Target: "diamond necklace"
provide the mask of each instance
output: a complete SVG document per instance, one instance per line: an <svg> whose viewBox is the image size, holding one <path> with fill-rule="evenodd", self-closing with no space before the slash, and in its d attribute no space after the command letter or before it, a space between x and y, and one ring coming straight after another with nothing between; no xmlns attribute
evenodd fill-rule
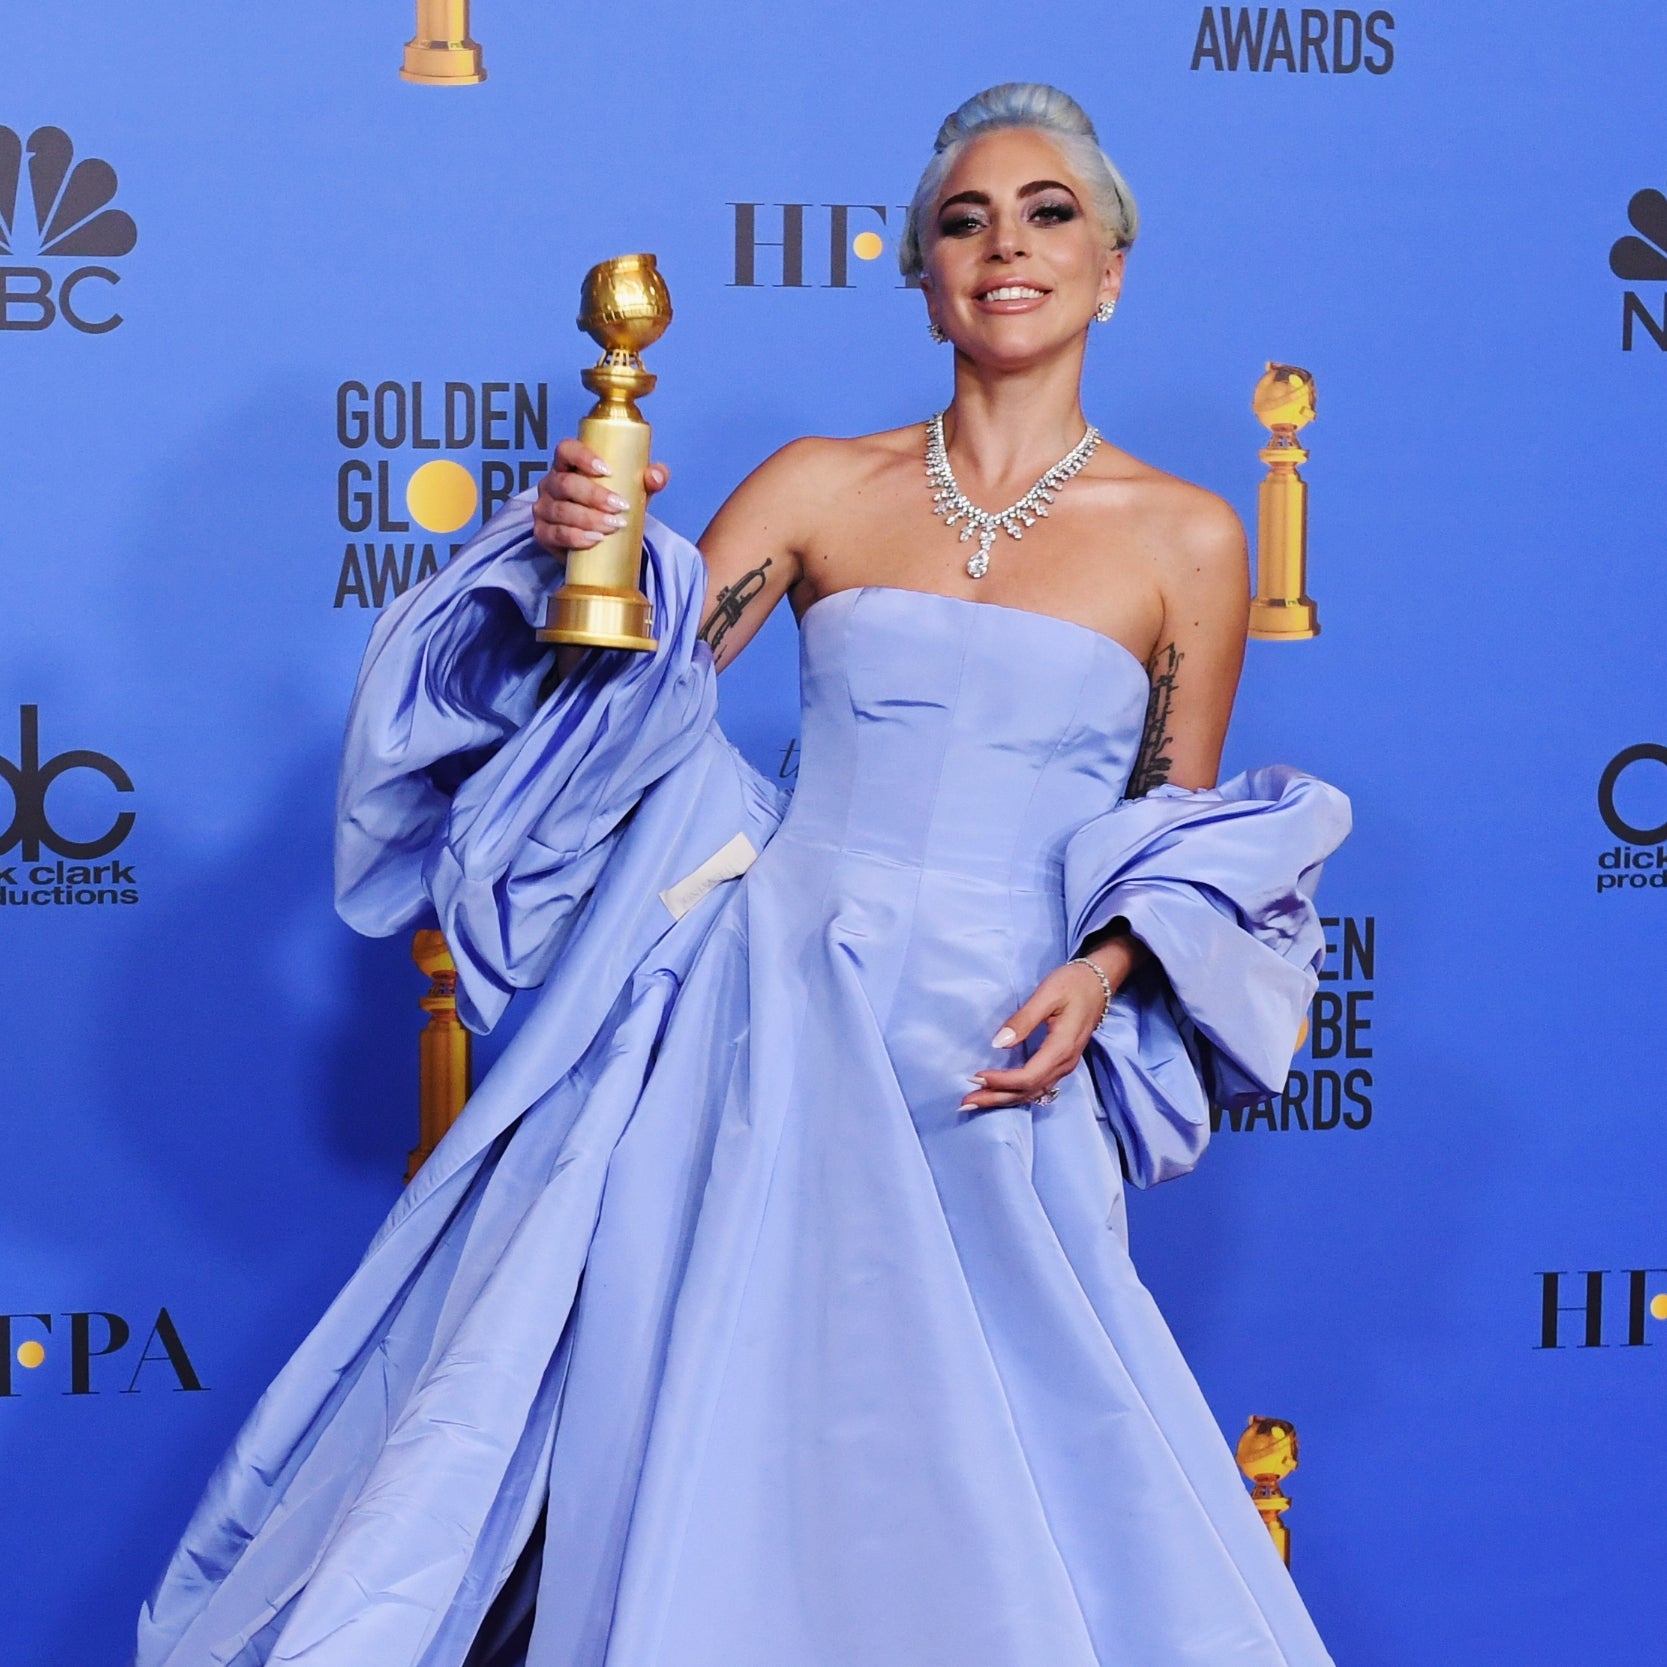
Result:
<svg viewBox="0 0 1667 1667"><path fill-rule="evenodd" d="M961 490L948 460L943 431L944 412L938 412L926 424L926 473L934 492L933 513L951 527L963 519L967 523L959 535L962 543L977 535L980 549L968 559L966 571L975 580L986 575L997 529L1005 531L1016 540L1040 517L1046 517L1060 487L1084 467L1103 438L1092 424L1087 425L1084 436L1068 454L1048 469L1020 499L1007 509L993 514L972 504Z"/></svg>

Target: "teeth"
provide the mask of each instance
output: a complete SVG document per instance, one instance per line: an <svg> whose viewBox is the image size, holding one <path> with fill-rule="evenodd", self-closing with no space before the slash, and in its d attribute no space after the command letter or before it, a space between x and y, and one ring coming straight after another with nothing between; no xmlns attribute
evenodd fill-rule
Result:
<svg viewBox="0 0 1667 1667"><path fill-rule="evenodd" d="M985 292L982 298L993 301L1039 298L1046 292L1027 286L1008 286Z"/></svg>

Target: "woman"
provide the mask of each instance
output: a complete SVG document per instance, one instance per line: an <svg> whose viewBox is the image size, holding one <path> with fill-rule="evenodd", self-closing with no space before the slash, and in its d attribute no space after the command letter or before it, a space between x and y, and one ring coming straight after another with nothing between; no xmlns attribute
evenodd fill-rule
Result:
<svg viewBox="0 0 1667 1667"><path fill-rule="evenodd" d="M902 254L955 358L954 400L940 423L849 441L797 441L741 485L696 550L651 520L644 556L660 650L578 656L558 682L529 630L567 552L600 538L620 509L593 456L565 441L553 475L383 619L367 652L344 758L337 882L344 916L375 933L438 919L460 963L460 1007L484 1029L519 987L544 986L536 1007L225 1461L141 1623L139 1666L458 1667L1180 1667L1315 1667L1328 1659L1248 1500L1211 1416L1127 1258L1122 1175L1145 1184L1191 1167L1208 1132L1207 1101L1261 1097L1282 1082L1321 952L1311 885L1348 824L1342 797L1294 771L1264 771L1212 789L1241 659L1247 592L1242 533L1223 504L1097 440L1077 402L1085 338L1115 304L1135 208L1080 109L1052 88L1005 85L972 99L947 121L912 208ZM714 679L784 594L802 621L803 764L791 804L741 762L716 728Z"/></svg>

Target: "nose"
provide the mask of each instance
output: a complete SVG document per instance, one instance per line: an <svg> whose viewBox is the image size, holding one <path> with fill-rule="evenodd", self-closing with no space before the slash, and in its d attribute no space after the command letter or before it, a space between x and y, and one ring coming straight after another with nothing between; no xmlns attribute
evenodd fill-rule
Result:
<svg viewBox="0 0 1667 1667"><path fill-rule="evenodd" d="M1020 223L1005 215L993 217L987 237L985 256L990 261L1008 262L1025 255Z"/></svg>

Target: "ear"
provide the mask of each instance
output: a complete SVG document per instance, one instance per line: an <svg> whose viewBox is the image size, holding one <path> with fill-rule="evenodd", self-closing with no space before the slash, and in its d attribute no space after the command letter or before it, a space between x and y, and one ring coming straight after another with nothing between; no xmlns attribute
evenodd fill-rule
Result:
<svg viewBox="0 0 1667 1667"><path fill-rule="evenodd" d="M1120 294L1124 272L1126 250L1119 248L1108 250L1097 296L1097 303L1115 302Z"/></svg>

